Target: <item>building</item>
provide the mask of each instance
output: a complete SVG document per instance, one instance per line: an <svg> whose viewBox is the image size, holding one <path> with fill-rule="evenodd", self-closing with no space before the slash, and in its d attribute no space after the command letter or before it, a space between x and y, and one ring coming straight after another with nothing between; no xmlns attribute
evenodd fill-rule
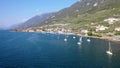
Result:
<svg viewBox="0 0 120 68"><path fill-rule="evenodd" d="M114 22L120 21L120 19L114 18L107 18L109 19L105 19L104 21L109 23L110 24L114 24Z"/></svg>
<svg viewBox="0 0 120 68"><path fill-rule="evenodd" d="M86 37L87 36L88 30L81 30L81 32L83 35L84 33Z"/></svg>
<svg viewBox="0 0 120 68"><path fill-rule="evenodd" d="M101 31L108 29L108 27L98 25L97 27L96 25L96 32Z"/></svg>
<svg viewBox="0 0 120 68"><path fill-rule="evenodd" d="M115 30L116 31L120 31L120 27L116 27Z"/></svg>

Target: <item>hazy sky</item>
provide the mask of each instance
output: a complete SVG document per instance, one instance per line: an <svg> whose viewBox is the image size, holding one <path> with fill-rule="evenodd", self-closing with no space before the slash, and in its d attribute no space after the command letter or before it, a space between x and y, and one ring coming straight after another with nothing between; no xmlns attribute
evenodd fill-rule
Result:
<svg viewBox="0 0 120 68"><path fill-rule="evenodd" d="M76 2L78 0L0 0L0 27L3 26L10 26L10 25L26 21L28 19L36 15L48 12L52 12L57 11L61 9L69 6Z"/></svg>

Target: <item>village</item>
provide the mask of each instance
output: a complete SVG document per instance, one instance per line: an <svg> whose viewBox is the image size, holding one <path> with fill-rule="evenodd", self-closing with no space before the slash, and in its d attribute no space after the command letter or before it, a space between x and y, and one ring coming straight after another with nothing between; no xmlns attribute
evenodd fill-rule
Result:
<svg viewBox="0 0 120 68"><path fill-rule="evenodd" d="M38 32L47 33L62 34L73 34L81 36L85 36L89 37L87 36L92 37L104 39L108 39L111 40L120 41L120 35L119 37L120 33L120 27L115 27L113 32L103 33L99 33L100 31L104 31L110 28L103 25L99 25L95 26L92 27L95 27L95 31L91 31L84 29L80 30L79 33L75 33L72 29L68 29L64 28L66 26L70 24L53 24L51 25L46 25L39 27L34 27L21 30L19 31L26 32ZM109 25L111 25L115 23L116 21L120 21L120 19L114 18L109 18L104 20L106 23L107 21ZM90 23L93 24L95 23Z"/></svg>

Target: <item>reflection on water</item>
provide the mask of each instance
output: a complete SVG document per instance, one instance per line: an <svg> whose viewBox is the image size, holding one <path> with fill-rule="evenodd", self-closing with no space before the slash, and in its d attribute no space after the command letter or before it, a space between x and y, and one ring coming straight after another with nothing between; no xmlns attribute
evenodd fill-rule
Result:
<svg viewBox="0 0 120 68"><path fill-rule="evenodd" d="M111 65L112 59L112 55L108 55L108 64Z"/></svg>

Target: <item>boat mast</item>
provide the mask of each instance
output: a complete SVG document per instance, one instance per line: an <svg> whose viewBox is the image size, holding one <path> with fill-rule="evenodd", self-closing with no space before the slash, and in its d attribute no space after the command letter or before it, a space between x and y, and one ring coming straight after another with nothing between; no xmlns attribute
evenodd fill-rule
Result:
<svg viewBox="0 0 120 68"><path fill-rule="evenodd" d="M109 41L109 51L113 52L112 51L110 42Z"/></svg>

